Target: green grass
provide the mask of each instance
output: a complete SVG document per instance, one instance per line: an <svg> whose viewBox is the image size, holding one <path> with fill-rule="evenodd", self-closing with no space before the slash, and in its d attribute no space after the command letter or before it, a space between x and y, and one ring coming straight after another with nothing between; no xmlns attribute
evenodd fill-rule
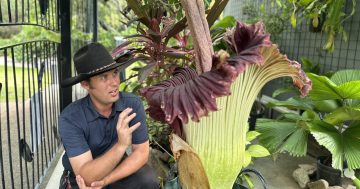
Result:
<svg viewBox="0 0 360 189"><path fill-rule="evenodd" d="M14 82L15 80L13 69L12 65L8 65L7 68L7 74L8 94L8 98L10 102L15 101L16 97L15 93L15 89L16 87L18 101L20 102L22 101L23 93L23 89L25 96L25 100L29 98L29 86L31 91L31 95L34 95L34 88L36 92L37 90L38 92L37 73L38 71L35 67L34 69L28 68L24 68L24 72L21 67L16 67L15 70L16 79L16 83ZM6 100L6 95L5 72L5 67L4 65L0 65L0 81L2 84L2 88L0 98L0 102L5 102ZM50 73L49 72L45 72L42 83L43 83L43 88L44 88L49 85L44 81L46 80L50 80L47 82L51 82L51 80L46 78L46 77L50 77ZM32 74L32 70L34 73L34 78L33 80ZM28 74L30 74L30 80L28 80ZM24 74L24 85L23 83L23 79L22 77ZM32 81L34 80L35 82Z"/></svg>

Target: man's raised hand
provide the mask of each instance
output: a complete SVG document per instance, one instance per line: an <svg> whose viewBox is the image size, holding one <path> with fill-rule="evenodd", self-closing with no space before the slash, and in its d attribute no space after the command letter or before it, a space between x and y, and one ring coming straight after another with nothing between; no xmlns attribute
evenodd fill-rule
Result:
<svg viewBox="0 0 360 189"><path fill-rule="evenodd" d="M131 143L132 135L133 131L137 129L140 125L142 123L138 122L129 128L129 125L130 121L134 119L136 115L136 113L129 114L132 112L132 108L127 108L122 112L121 112L118 119L117 126L118 142L120 146L128 147Z"/></svg>

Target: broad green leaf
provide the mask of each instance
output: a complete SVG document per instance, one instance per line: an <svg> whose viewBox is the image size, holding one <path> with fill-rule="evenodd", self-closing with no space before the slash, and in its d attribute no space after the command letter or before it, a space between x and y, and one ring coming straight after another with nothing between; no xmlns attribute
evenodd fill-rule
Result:
<svg viewBox="0 0 360 189"><path fill-rule="evenodd" d="M253 145L249 146L249 148L247 150L250 154L252 157L265 157L269 155L270 155L270 154L268 150L262 146L257 144Z"/></svg>
<svg viewBox="0 0 360 189"><path fill-rule="evenodd" d="M360 125L353 125L347 128L344 132L340 133L335 127L325 122L317 121L312 124L312 134L319 143L325 147L331 152L332 156L332 161L333 159L332 165L334 168L342 170L343 168L343 163L345 159L347 163L349 169L356 169L360 168Z"/></svg>
<svg viewBox="0 0 360 189"><path fill-rule="evenodd" d="M290 120L296 122L297 120L301 120L302 118L302 116L296 113L286 113L282 114L279 118L281 120L285 120L289 121Z"/></svg>
<svg viewBox="0 0 360 189"><path fill-rule="evenodd" d="M327 113L331 112L335 110L340 107L340 105L338 101L336 100L322 100L320 101L313 101L314 107L316 110Z"/></svg>
<svg viewBox="0 0 360 189"><path fill-rule="evenodd" d="M313 84L312 89L309 93L309 95L311 99L316 101L334 99L342 99L342 98L338 92L336 84L333 82L328 78L324 76L319 76L315 74L309 73L307 73L308 77L311 79Z"/></svg>
<svg viewBox="0 0 360 189"><path fill-rule="evenodd" d="M244 160L244 167L247 167L250 163L252 158L251 154L247 151L245 151Z"/></svg>
<svg viewBox="0 0 360 189"><path fill-rule="evenodd" d="M309 99L305 98L291 97L293 98L290 98L285 101L281 101L275 100L271 101L266 105L270 108L277 106L284 107L291 109L311 110L313 109L312 104L312 103Z"/></svg>
<svg viewBox="0 0 360 189"><path fill-rule="evenodd" d="M316 121L311 124L311 133L320 145L322 145L330 151L332 155L332 165L334 168L342 170L343 166L344 159L343 158L343 146L342 137L341 135L335 127L325 122L321 121Z"/></svg>
<svg viewBox="0 0 360 189"><path fill-rule="evenodd" d="M352 81L345 83L342 84L338 86L338 91L340 95L341 95L343 99L359 99L360 97L360 80L356 81Z"/></svg>
<svg viewBox="0 0 360 189"><path fill-rule="evenodd" d="M345 157L347 164L350 169L356 169L360 168L360 125L353 125L355 126L351 126L344 131L343 134L344 147Z"/></svg>
<svg viewBox="0 0 360 189"><path fill-rule="evenodd" d="M211 29L220 28L218 27L223 28L231 28L235 26L236 20L233 16L228 16L224 17L224 18L217 22L216 23L216 24L211 27Z"/></svg>
<svg viewBox="0 0 360 189"><path fill-rule="evenodd" d="M318 114L316 112L307 110L306 111L305 110L301 116L303 121L304 120L316 120L320 119Z"/></svg>
<svg viewBox="0 0 360 189"><path fill-rule="evenodd" d="M336 125L340 123L344 123L345 121L354 120L360 120L360 110L355 108L345 106L337 109L329 114L326 115L324 119L324 121L330 124Z"/></svg>
<svg viewBox="0 0 360 189"><path fill-rule="evenodd" d="M256 131L250 131L246 133L246 140L250 142L251 141L255 139L256 137L260 135L260 133Z"/></svg>
<svg viewBox="0 0 360 189"><path fill-rule="evenodd" d="M312 99L315 100L320 100L341 99L359 99L360 97L360 80L347 82L342 84L338 86L333 81L328 78L324 76L319 76L315 74L309 73L308 74L309 78L311 79L313 83L313 87L309 94ZM336 82L341 82L337 79L340 77L336 76Z"/></svg>
<svg viewBox="0 0 360 189"><path fill-rule="evenodd" d="M272 153L277 152L281 152L288 151L291 155L296 156L302 156L306 155L307 145L307 138L309 131L307 131L307 124L305 121L291 122L276 121L267 119L259 119L257 122L257 130L262 134L258 138L262 145L269 149Z"/></svg>
<svg viewBox="0 0 360 189"><path fill-rule="evenodd" d="M274 98L282 94L288 93L292 93L299 94L299 91L293 87L283 87L285 88L280 88L274 91L272 95L273 99Z"/></svg>
<svg viewBox="0 0 360 189"><path fill-rule="evenodd" d="M301 156L305 156L307 151L307 144L308 136L309 132L303 129L297 129L294 133L290 135L288 139L286 139L286 141L281 147L280 152L285 152L283 151L289 152L290 155L293 156L297 157Z"/></svg>
<svg viewBox="0 0 360 189"><path fill-rule="evenodd" d="M345 105L352 107L357 109L360 108L360 99L346 99L344 102Z"/></svg>
<svg viewBox="0 0 360 189"><path fill-rule="evenodd" d="M288 137L290 135L296 131L297 127L295 122L275 121L277 120L267 119L258 119L256 123L256 127L259 132L262 134L258 136L258 138L261 144L267 148L271 153L274 153L278 151L280 147Z"/></svg>

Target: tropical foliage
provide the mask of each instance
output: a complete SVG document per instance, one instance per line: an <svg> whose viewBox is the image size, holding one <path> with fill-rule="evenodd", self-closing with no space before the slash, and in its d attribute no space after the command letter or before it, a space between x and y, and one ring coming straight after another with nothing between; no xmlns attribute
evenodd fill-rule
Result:
<svg viewBox="0 0 360 189"><path fill-rule="evenodd" d="M165 14L157 7L148 12L147 5L134 0L128 0L128 5L139 18L138 35L131 36L130 41L124 43L114 50L114 57L125 54L129 64L136 60L143 60L146 65L139 70L150 70L146 77L151 79L151 74L159 74L164 66L172 74L168 79L141 89L140 93L146 98L149 106L147 110L152 118L156 120L169 123L175 132L184 139L186 143L174 135L171 139L178 144L172 146L173 153L179 164L180 179L183 186L221 188L232 188L238 174L245 165L245 153L247 126L247 122L252 105L262 87L270 80L284 76L290 76L303 95L307 94L311 87L310 81L302 71L298 63L290 60L279 52L278 47L270 42L269 35L265 34L263 24L259 23L248 25L238 22L234 28L228 30L217 27L216 31L210 33L209 28L215 21L228 1L216 0L205 16L203 0L195 1L181 0L186 17L177 21ZM187 24L190 31L189 43L181 44L193 44L184 48L175 47L168 41L184 30ZM178 62L172 71L165 66ZM227 27L233 25L222 22L222 26ZM182 35L183 42L188 33ZM196 174L196 180L190 176ZM169 58L169 54L177 55ZM154 68L160 67L159 72ZM214 54L213 43L216 48ZM180 63L187 62L185 66ZM152 70L146 67L154 67Z"/></svg>
<svg viewBox="0 0 360 189"><path fill-rule="evenodd" d="M335 39L339 34L343 40L346 41L348 40L348 35L343 26L345 20L346 20L355 14L355 7L356 1L352 0L352 9L350 12L346 12L345 8L346 0L329 0L325 1L319 0L297 0L293 1L285 0L276 0L276 2L281 9L283 9L285 14L289 15L291 25L296 28L299 19L308 19L311 23L314 28L318 28L327 34L327 40L323 48L331 52L335 49Z"/></svg>
<svg viewBox="0 0 360 189"><path fill-rule="evenodd" d="M336 72L331 78L310 73L308 75L313 83L313 88L310 92L308 98L301 99L297 97L294 97L284 101L275 101L270 103L269 107L279 106L293 109L297 109L302 112L300 115L296 113L286 113L281 115L277 120L267 119L261 119L257 121L258 131L263 134L259 138L261 142L272 152L288 152L294 156L302 156L306 155L307 149L308 134L313 135L317 142L329 150L332 156L332 167L342 170L345 161L350 169L355 169L360 168L360 121L360 90L359 86L360 80L360 71L356 70L344 70Z"/></svg>

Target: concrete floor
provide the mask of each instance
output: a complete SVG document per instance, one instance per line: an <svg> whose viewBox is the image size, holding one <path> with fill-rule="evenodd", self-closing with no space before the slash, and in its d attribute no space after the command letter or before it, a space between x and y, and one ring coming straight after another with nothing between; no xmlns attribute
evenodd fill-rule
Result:
<svg viewBox="0 0 360 189"><path fill-rule="evenodd" d="M295 181L292 176L293 171L298 168L298 164L312 164L316 162L315 159L307 156L298 158L290 156L286 154L282 154L274 161L271 157L255 159L254 164L250 166L260 172L265 178L268 185L268 189L300 189L299 185ZM254 177L253 181L255 182L255 189L262 189L261 183Z"/></svg>
<svg viewBox="0 0 360 189"><path fill-rule="evenodd" d="M297 184L292 177L292 172L296 169L298 164L306 164L304 163L310 164L315 162L315 159L308 157L297 158L289 156L284 154L284 155L279 156L277 160L273 161L271 157L267 158L255 159L254 161L254 165L250 166L250 167L254 168L260 172L264 176L266 180L268 185L268 189L301 189ZM57 164L52 175L49 180L47 185L45 189L51 189L58 188L60 179L63 169L62 164L60 159ZM255 183L255 189L261 189L262 185L259 182L255 176L253 180Z"/></svg>
<svg viewBox="0 0 360 189"><path fill-rule="evenodd" d="M313 158L308 156L306 157L292 157L286 154L282 154L274 161L271 157L263 158L259 158L254 160L254 164L250 166L250 167L255 169L261 173L265 178L268 185L268 189L301 189L291 175L293 171L298 168L298 164L313 164L317 161ZM51 176L45 188L46 189L54 189L59 187L59 183L61 175L63 171L62 163L60 158L57 163ZM262 185L255 175L252 179L255 185L255 189L263 189ZM343 185L348 185L346 184L352 183L348 180L344 179L343 181Z"/></svg>
<svg viewBox="0 0 360 189"><path fill-rule="evenodd" d="M45 189L55 189L59 188L59 186L60 178L62 174L64 169L63 168L61 159L63 154L62 152L62 154L58 159L55 167L52 174L45 187Z"/></svg>

